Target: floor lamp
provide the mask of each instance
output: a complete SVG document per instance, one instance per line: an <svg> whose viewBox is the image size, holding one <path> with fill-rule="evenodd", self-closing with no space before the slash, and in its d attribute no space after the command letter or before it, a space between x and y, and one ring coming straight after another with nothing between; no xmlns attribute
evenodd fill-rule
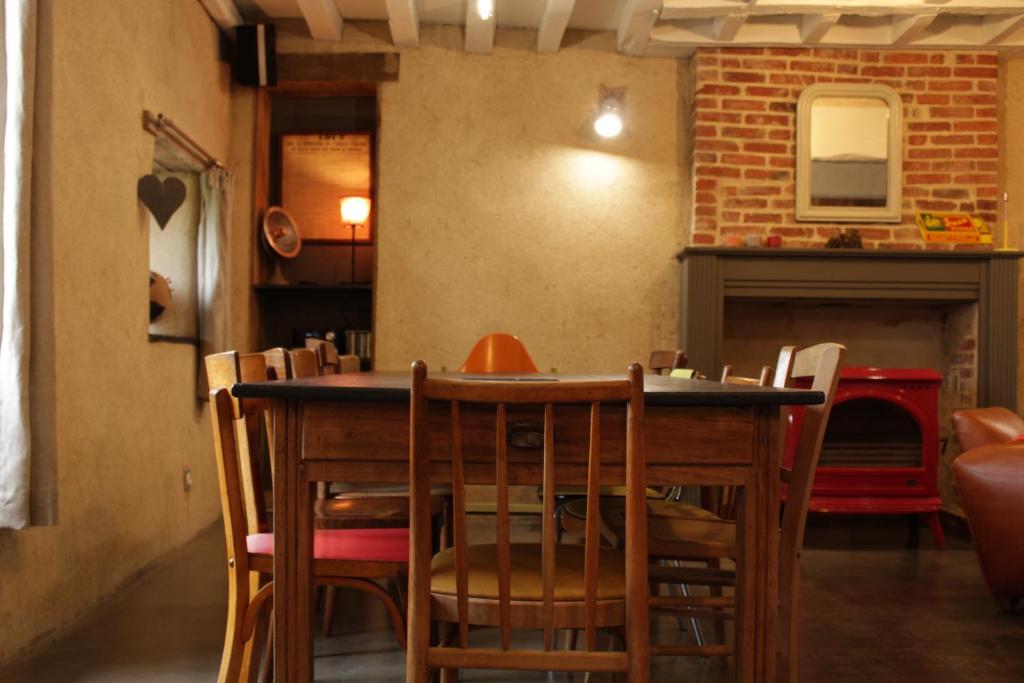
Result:
<svg viewBox="0 0 1024 683"><path fill-rule="evenodd" d="M365 225L369 217L371 202L369 198L361 196L347 196L340 199L340 210L342 223L350 229L351 239L351 262L349 283L355 283L355 255L356 245L355 232L357 227Z"/></svg>

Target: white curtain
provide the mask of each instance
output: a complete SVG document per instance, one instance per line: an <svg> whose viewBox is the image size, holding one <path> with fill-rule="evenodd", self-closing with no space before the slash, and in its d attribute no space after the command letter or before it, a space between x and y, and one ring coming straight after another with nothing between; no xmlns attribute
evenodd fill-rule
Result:
<svg viewBox="0 0 1024 683"><path fill-rule="evenodd" d="M30 501L32 488L31 445L29 422L30 237L31 173L36 37L36 0L3 0L3 17L2 82L0 95L2 124L3 174L0 180L2 187L2 231L0 267L0 437L0 528L23 528L31 524ZM41 486L52 487L55 482L38 482Z"/></svg>
<svg viewBox="0 0 1024 683"><path fill-rule="evenodd" d="M201 206L197 245L197 283L200 343L197 373L197 398L208 398L208 390L203 360L206 355L227 350L230 345L230 319L228 283L230 275L229 235L232 177L228 172L220 168L212 168L200 175Z"/></svg>

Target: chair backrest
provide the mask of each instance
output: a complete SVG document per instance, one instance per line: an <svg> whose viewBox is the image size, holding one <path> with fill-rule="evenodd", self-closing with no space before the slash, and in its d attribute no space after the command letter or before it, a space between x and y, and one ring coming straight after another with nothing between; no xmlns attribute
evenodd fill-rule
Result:
<svg viewBox="0 0 1024 683"><path fill-rule="evenodd" d="M654 374L661 375L666 371L685 368L688 362L687 354L681 350L657 350L651 352L647 368Z"/></svg>
<svg viewBox="0 0 1024 683"><path fill-rule="evenodd" d="M514 374L537 373L538 369L525 346L517 337L506 333L491 333L477 341L459 370L462 373L493 374Z"/></svg>
<svg viewBox="0 0 1024 683"><path fill-rule="evenodd" d="M266 380L269 373L262 353L239 354L233 350L207 356L205 362L210 389L211 411L216 454L221 481L221 498L230 556L233 547L235 552L244 552L244 538L246 534L268 531L269 527L263 494L264 474L259 449L254 446L258 441L260 431L259 416L265 406L259 402L251 401L244 404L230 394L231 387L237 382ZM232 535L241 534L243 546L233 546Z"/></svg>
<svg viewBox="0 0 1024 683"><path fill-rule="evenodd" d="M274 347L263 352L268 372L268 379L277 380L290 379L292 375L290 355L288 349L281 347Z"/></svg>
<svg viewBox="0 0 1024 683"><path fill-rule="evenodd" d="M783 598L780 602L780 622L785 630L781 646L785 654L790 651L785 639L795 638L795 633L789 632L794 623L790 616L795 613L796 590L799 582L799 556L803 540L812 485L839 378L839 371L845 347L835 343L824 343L799 350L792 354L792 378L811 378L811 390L823 392L824 396L823 404L806 406L796 447L796 453L791 471L782 470L787 484L785 508L783 514L780 541L780 594ZM777 372L777 381L781 381Z"/></svg>
<svg viewBox="0 0 1024 683"><path fill-rule="evenodd" d="M315 338L305 338L305 347L314 351L316 355L317 363L319 370L319 374L323 375L328 374L337 374L340 372L339 361L339 355L336 347L333 342Z"/></svg>
<svg viewBox="0 0 1024 683"><path fill-rule="evenodd" d="M584 541L584 615L587 652L595 651L598 562L600 540L598 503L601 478L601 410L608 404L626 405L626 517L627 609L630 616L630 647L648 644L647 610L643 607L647 589L647 544L644 458L642 444L644 399L642 367L632 364L626 380L546 383L490 382L428 378L426 365L418 360L412 367L410 483L411 489L410 639L430 636L421 619L430 606L430 513L431 455L428 449L428 404L443 403L450 417L447 435L434 435L434 443L447 442L450 449L457 610L459 618L459 647L468 648L468 570L465 490L467 475L481 480L480 448L468 448L474 461L468 466L464 458L463 406L480 420L481 410L493 409L496 439L494 465L497 505L497 552L499 625L503 650L510 648L511 608L511 560L509 494L510 478L506 407L518 411L527 406L543 411L543 453L541 467L543 505L541 555L543 598L539 623L543 624L545 651L553 649L556 524L555 497L556 450L554 417L555 407L569 404L589 406L589 425L585 433L589 435L586 471L588 510ZM563 454L568 444L558 443ZM426 647L422 639L416 646Z"/></svg>
<svg viewBox="0 0 1024 683"><path fill-rule="evenodd" d="M316 353L313 349L305 348L303 349L294 349L289 351L290 360L292 373L290 378L303 378L314 377L320 375L317 360Z"/></svg>
<svg viewBox="0 0 1024 683"><path fill-rule="evenodd" d="M1002 407L987 407L953 412L952 421L962 450L967 451L987 444L1003 443L1024 435L1024 420L1014 412Z"/></svg>
<svg viewBox="0 0 1024 683"><path fill-rule="evenodd" d="M772 368L769 366L762 367L758 377L747 377L735 375L732 365L724 365L720 381L722 384L735 385L768 386L772 373Z"/></svg>
<svg viewBox="0 0 1024 683"><path fill-rule="evenodd" d="M340 374L352 373L361 371L361 361L359 356L351 354L338 356L338 370Z"/></svg>

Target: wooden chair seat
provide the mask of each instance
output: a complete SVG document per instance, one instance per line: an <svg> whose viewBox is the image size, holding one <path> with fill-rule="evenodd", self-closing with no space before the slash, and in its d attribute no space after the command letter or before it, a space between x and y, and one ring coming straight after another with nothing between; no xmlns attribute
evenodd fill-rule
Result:
<svg viewBox="0 0 1024 683"><path fill-rule="evenodd" d="M536 543L512 543L511 550L510 599L516 601L543 601L543 574L541 564L541 545ZM472 599L478 598L495 600L499 599L497 545L493 544L471 545L467 549L468 571L468 596ZM556 552L553 596L555 601L582 601L584 597L584 547L580 545L561 545ZM597 600L623 599L625 595L625 562L622 552L602 547L598 559ZM431 592L454 596L456 592L456 566L454 549L448 549L434 556L431 565Z"/></svg>
<svg viewBox="0 0 1024 683"><path fill-rule="evenodd" d="M662 498L655 498L649 495L647 502L647 510L648 518L657 517L663 517L683 519L719 520L715 514L698 506L679 502L669 501ZM625 515L625 499L617 497L607 497L601 501L600 507L603 516ZM580 520L586 520L586 499L582 498L568 502L565 507L565 514Z"/></svg>

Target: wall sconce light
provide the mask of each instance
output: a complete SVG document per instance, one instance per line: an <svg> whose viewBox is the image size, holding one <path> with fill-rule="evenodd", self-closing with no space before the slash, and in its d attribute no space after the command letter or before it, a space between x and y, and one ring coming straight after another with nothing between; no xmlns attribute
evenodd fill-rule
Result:
<svg viewBox="0 0 1024 683"><path fill-rule="evenodd" d="M593 124L595 132L604 139L616 138L622 131L624 127L624 108L623 104L625 93L625 88L610 89L602 86L599 99L599 110Z"/></svg>
<svg viewBox="0 0 1024 683"><path fill-rule="evenodd" d="M476 0L476 10L479 17L482 21L487 21L493 16L495 3L494 0Z"/></svg>
<svg viewBox="0 0 1024 683"><path fill-rule="evenodd" d="M351 230L351 254L350 277L349 282L355 282L355 253L356 249L355 232L356 228L366 224L370 214L371 202L369 198L361 196L347 196L340 199L340 213L342 223Z"/></svg>

